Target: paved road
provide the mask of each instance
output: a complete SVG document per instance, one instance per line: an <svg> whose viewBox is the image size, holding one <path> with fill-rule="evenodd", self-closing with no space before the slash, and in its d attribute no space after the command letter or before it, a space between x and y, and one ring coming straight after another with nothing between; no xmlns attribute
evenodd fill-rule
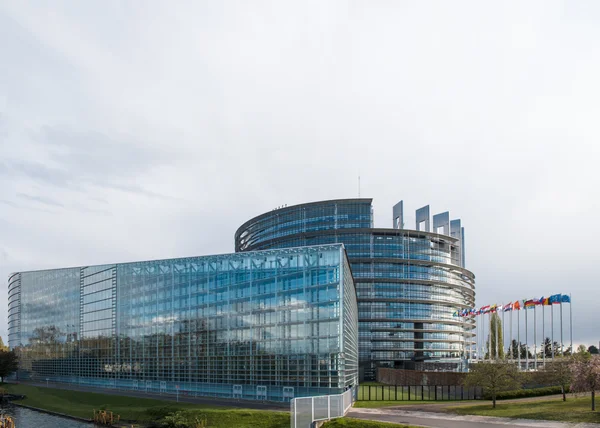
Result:
<svg viewBox="0 0 600 428"><path fill-rule="evenodd" d="M224 406L240 408L281 411L289 411L290 407L289 403L283 403L265 402L249 400L229 399L202 397L192 397L179 394L179 402L219 406ZM91 392L112 395L117 395L141 398L157 399L165 401L176 401L176 396L171 394L167 394L147 393L140 391L101 388L71 384L49 383L48 387L51 388L85 392ZM22 384L47 388L46 383L25 382L17 382Z"/></svg>
<svg viewBox="0 0 600 428"><path fill-rule="evenodd" d="M386 422L401 423L425 427L438 428L500 428L503 426L509 426L519 428L599 428L600 424L574 424L557 422L519 419L502 418L479 416L462 416L439 413L435 413L403 410L396 408L384 408L374 409L352 408L347 416L354 418Z"/></svg>

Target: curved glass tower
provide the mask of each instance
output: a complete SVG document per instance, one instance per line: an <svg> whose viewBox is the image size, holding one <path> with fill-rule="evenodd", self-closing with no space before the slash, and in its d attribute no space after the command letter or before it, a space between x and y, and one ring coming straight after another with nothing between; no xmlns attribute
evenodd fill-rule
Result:
<svg viewBox="0 0 600 428"><path fill-rule="evenodd" d="M473 308L475 301L475 275L464 267L464 231L459 220L450 220L448 211L434 215L432 228L428 206L417 210L415 230L404 229L402 201L393 207L393 229L373 228L372 198L321 201L282 208L258 216L244 223L235 233L236 252L337 243L343 243L346 248L357 290L359 317L359 346L360 380L374 379L377 367L431 370L463 370L473 342L473 319L452 316L456 311Z"/></svg>

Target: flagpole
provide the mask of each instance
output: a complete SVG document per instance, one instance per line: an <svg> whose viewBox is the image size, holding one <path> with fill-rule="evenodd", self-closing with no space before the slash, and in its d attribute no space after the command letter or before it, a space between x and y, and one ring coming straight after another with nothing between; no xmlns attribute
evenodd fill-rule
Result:
<svg viewBox="0 0 600 428"><path fill-rule="evenodd" d="M570 340L571 354L572 356L574 352L573 348L573 344L572 333L573 332L572 325L572 298L570 293L569 295L569 305L570 303L569 309L570 315L569 313L570 319Z"/></svg>
<svg viewBox="0 0 600 428"><path fill-rule="evenodd" d="M503 338L502 345L503 355L504 353L504 326L504 303L502 306L502 317L501 324L503 332Z"/></svg>
<svg viewBox="0 0 600 428"><path fill-rule="evenodd" d="M551 302L551 349L552 361L554 361L555 352L554 347L554 337L553 332L554 334L553 327L554 329L553 316L553 302Z"/></svg>
<svg viewBox="0 0 600 428"><path fill-rule="evenodd" d="M480 314L478 314L477 316L476 314L477 320L477 338L476 342L477 356L477 360L480 361L481 359L480 347L481 339L481 326L480 317L479 319Z"/></svg>
<svg viewBox="0 0 600 428"><path fill-rule="evenodd" d="M537 304L534 307L534 368L537 372L537 341L536 330L537 326L536 315Z"/></svg>
<svg viewBox="0 0 600 428"><path fill-rule="evenodd" d="M481 359L481 354L480 350L481 346L481 334L482 336L481 329L481 323L480 314L478 314L477 317L477 331L478 335L476 343L477 351L477 358L479 362Z"/></svg>
<svg viewBox="0 0 600 428"><path fill-rule="evenodd" d="M521 354L520 349L521 351L520 332L520 309L519 307L519 312L517 312L517 335L518 349L518 353L517 351L518 358L519 370L521 370Z"/></svg>
<svg viewBox="0 0 600 428"><path fill-rule="evenodd" d="M563 341L563 320L562 301L562 296L561 294L560 311L560 328L561 348L561 357L564 356Z"/></svg>
<svg viewBox="0 0 600 428"><path fill-rule="evenodd" d="M543 340L542 345L542 349L543 365L545 368L545 325L544 327L545 321L545 308L544 299L542 299L542 338Z"/></svg>
<svg viewBox="0 0 600 428"><path fill-rule="evenodd" d="M514 361L514 352L512 340L513 334L512 329L513 331L513 322L512 317L513 309L511 306L510 317L509 315L510 323L510 346L509 348L511 352L510 351L510 355L511 361Z"/></svg>
<svg viewBox="0 0 600 428"><path fill-rule="evenodd" d="M499 357L499 331L498 333L499 327L499 318L497 315L497 308L495 314L496 314L496 318L494 318L495 329L496 343L495 356L497 360Z"/></svg>
<svg viewBox="0 0 600 428"><path fill-rule="evenodd" d="M491 325L491 312L492 311L488 312L488 321L489 325L488 329L488 359L491 360L491 353L492 349L491 344L491 332L492 334Z"/></svg>
<svg viewBox="0 0 600 428"><path fill-rule="evenodd" d="M525 330L526 350L526 371L530 370L529 369L529 361L528 342L528 318L527 307L524 307L525 313Z"/></svg>
<svg viewBox="0 0 600 428"><path fill-rule="evenodd" d="M482 315L480 314L478 315L477 316L477 328L479 331L479 336L477 339L477 358L480 362L481 360L481 339L483 336L483 328L480 316Z"/></svg>

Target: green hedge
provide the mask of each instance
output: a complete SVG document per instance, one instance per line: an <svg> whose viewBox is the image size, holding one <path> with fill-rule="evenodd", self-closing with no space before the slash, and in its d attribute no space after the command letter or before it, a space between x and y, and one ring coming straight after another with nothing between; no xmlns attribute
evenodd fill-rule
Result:
<svg viewBox="0 0 600 428"><path fill-rule="evenodd" d="M561 394L562 392L560 386L552 386L554 387L549 387L530 389L522 389L518 390L508 391L501 392L497 394L497 400L510 399L543 396ZM489 393L484 394L484 399L490 400L491 396ZM568 386L565 392L569 392Z"/></svg>

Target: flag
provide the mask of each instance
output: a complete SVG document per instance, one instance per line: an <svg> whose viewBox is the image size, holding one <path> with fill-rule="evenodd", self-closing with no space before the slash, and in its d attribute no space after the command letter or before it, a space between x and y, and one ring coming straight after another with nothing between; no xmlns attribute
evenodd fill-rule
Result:
<svg viewBox="0 0 600 428"><path fill-rule="evenodd" d="M536 305L533 299L529 299L524 302L524 307L527 308L532 308Z"/></svg>
<svg viewBox="0 0 600 428"><path fill-rule="evenodd" d="M512 302L506 305L504 305L503 310L504 312L509 311L510 311L513 309L513 305Z"/></svg>
<svg viewBox="0 0 600 428"><path fill-rule="evenodd" d="M513 303L513 309L516 310L520 310L521 308L520 302L518 300Z"/></svg>
<svg viewBox="0 0 600 428"><path fill-rule="evenodd" d="M561 294L550 295L549 300L550 304L557 304L561 302Z"/></svg>
<svg viewBox="0 0 600 428"><path fill-rule="evenodd" d="M490 306L488 305L481 307L481 313L484 314L489 313L490 311Z"/></svg>
<svg viewBox="0 0 600 428"><path fill-rule="evenodd" d="M458 312L454 312L452 315L453 317L457 317L458 316Z"/></svg>
<svg viewBox="0 0 600 428"><path fill-rule="evenodd" d="M550 298L548 297L543 297L542 300L542 304L545 305L551 305L550 300Z"/></svg>
<svg viewBox="0 0 600 428"><path fill-rule="evenodd" d="M497 309L497 305L495 304L490 307L490 312L494 313L494 311L495 313Z"/></svg>
<svg viewBox="0 0 600 428"><path fill-rule="evenodd" d="M543 302L543 296L542 298L536 299L537 298L532 299L534 305L541 305Z"/></svg>
<svg viewBox="0 0 600 428"><path fill-rule="evenodd" d="M498 305L496 309L497 312L501 312L503 309L503 305Z"/></svg>
<svg viewBox="0 0 600 428"><path fill-rule="evenodd" d="M571 303L571 300L569 295L562 295L561 302L564 303Z"/></svg>

